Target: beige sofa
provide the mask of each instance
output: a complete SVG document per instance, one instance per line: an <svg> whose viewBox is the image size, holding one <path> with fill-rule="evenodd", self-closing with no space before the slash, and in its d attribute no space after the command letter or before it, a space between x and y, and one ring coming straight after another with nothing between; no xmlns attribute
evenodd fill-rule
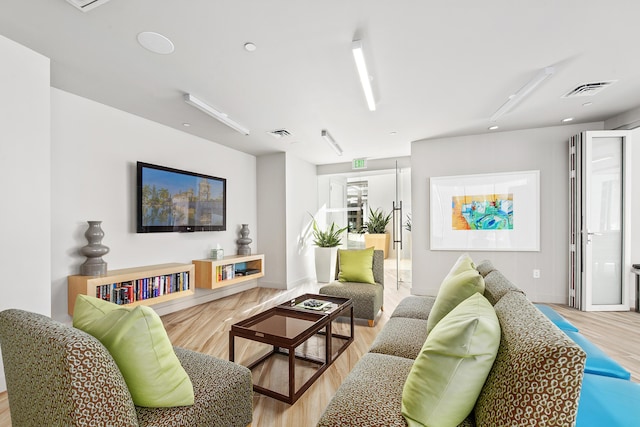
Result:
<svg viewBox="0 0 640 427"><path fill-rule="evenodd" d="M585 353L527 299L523 292L508 280L487 260L476 267L485 280L485 296L494 307L501 326L502 333L498 354L473 411L461 425L494 427L505 426L571 426L575 423L586 357ZM409 296L401 302L376 338L368 353L364 355L344 381L325 410L318 424L322 427L337 426L408 426L401 412L403 386L414 362L427 336L427 319L435 298L431 297Z"/></svg>

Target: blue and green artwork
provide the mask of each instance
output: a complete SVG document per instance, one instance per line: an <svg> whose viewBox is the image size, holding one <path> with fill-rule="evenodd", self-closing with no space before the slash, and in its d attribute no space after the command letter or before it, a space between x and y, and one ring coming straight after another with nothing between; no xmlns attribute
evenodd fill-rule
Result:
<svg viewBox="0 0 640 427"><path fill-rule="evenodd" d="M508 194L496 194L464 196L452 196L452 230L513 230L513 194Z"/></svg>

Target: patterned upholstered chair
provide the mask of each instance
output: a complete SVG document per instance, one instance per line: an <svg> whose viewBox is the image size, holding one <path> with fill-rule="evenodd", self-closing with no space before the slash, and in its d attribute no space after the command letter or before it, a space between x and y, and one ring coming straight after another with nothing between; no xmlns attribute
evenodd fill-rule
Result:
<svg viewBox="0 0 640 427"><path fill-rule="evenodd" d="M252 422L252 381L250 371L242 366L207 355L175 347L175 352L194 385L195 403L191 406L167 408L144 408L135 406L123 377L109 352L97 339L77 329L55 321L43 315L15 309L0 311L0 343L5 371L12 423L14 427L27 426L245 426Z"/></svg>
<svg viewBox="0 0 640 427"><path fill-rule="evenodd" d="M373 263L372 267L375 284L351 282L343 282L335 281L320 288L319 293L321 294L353 299L354 317L368 320L369 326L374 326L375 319L379 311L383 309L384 283L384 254L382 250L375 250L373 256ZM338 278L340 262L339 258L336 267L336 279Z"/></svg>

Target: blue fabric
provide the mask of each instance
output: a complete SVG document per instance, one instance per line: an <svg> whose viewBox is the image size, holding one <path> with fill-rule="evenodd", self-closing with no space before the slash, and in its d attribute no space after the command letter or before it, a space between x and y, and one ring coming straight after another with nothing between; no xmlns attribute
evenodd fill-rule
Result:
<svg viewBox="0 0 640 427"><path fill-rule="evenodd" d="M637 407L640 400L640 384L609 377L585 373L578 406L576 427L637 427L640 423Z"/></svg>
<svg viewBox="0 0 640 427"><path fill-rule="evenodd" d="M546 305L540 304L533 304L560 329L564 331L570 331L579 332L578 328L572 324L552 308Z"/></svg>
<svg viewBox="0 0 640 427"><path fill-rule="evenodd" d="M566 335L570 338L584 350L587 355L585 366L585 373L600 375L618 378L625 380L630 380L631 374L624 368L594 344L587 340L584 336L577 332L569 331L564 331ZM640 426L640 420L638 424Z"/></svg>

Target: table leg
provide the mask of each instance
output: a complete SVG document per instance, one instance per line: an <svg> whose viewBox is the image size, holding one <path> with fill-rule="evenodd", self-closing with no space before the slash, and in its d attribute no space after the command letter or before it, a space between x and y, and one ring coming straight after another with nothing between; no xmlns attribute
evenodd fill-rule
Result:
<svg viewBox="0 0 640 427"><path fill-rule="evenodd" d="M640 313L640 273L636 273L636 312L639 313Z"/></svg>
<svg viewBox="0 0 640 427"><path fill-rule="evenodd" d="M295 348L289 348L289 395L290 403L294 402L295 390Z"/></svg>
<svg viewBox="0 0 640 427"><path fill-rule="evenodd" d="M235 355L233 354L235 353L234 348L234 340L235 336L230 332L229 337L229 360L232 362L234 362Z"/></svg>

